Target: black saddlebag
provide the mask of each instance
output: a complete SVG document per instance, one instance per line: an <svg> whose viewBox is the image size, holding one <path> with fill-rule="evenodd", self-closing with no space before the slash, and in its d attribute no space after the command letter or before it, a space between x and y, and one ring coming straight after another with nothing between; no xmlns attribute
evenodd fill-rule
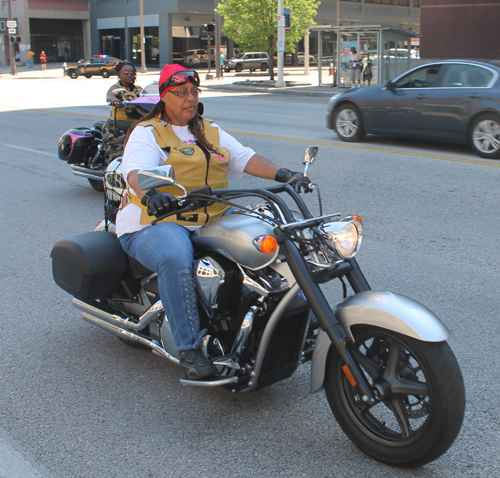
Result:
<svg viewBox="0 0 500 478"><path fill-rule="evenodd" d="M126 263L125 254L119 241L115 235L108 232L90 232L58 241L54 246L51 253L53 276L58 286L80 300L89 301L102 298L116 291L126 270Z"/></svg>

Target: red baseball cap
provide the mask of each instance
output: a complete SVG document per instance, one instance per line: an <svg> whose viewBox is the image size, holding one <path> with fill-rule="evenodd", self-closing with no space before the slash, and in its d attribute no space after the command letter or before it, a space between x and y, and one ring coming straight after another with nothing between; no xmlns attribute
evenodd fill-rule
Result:
<svg viewBox="0 0 500 478"><path fill-rule="evenodd" d="M197 72L176 64L168 65L165 65L160 74L159 87L160 97L162 98L168 91L189 81L199 87L200 81ZM174 75L179 72L179 75Z"/></svg>

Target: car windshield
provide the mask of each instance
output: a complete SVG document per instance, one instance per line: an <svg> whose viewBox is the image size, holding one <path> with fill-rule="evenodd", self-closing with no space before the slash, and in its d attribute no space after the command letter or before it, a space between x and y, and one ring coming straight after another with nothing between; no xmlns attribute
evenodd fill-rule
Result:
<svg viewBox="0 0 500 478"><path fill-rule="evenodd" d="M241 59L242 58L244 54L242 53L238 54L234 57L237 59Z"/></svg>

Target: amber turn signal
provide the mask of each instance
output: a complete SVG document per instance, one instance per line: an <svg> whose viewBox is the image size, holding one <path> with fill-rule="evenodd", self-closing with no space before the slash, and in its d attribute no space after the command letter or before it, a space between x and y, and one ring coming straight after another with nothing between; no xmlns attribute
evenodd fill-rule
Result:
<svg viewBox="0 0 500 478"><path fill-rule="evenodd" d="M277 241L275 237L271 235L265 235L259 238L259 248L262 253L267 254L272 254L277 250L278 246L278 245Z"/></svg>

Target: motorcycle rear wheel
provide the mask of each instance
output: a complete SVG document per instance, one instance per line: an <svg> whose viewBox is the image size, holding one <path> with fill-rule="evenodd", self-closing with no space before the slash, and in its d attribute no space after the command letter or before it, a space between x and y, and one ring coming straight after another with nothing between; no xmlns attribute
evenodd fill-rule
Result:
<svg viewBox="0 0 500 478"><path fill-rule="evenodd" d="M330 407L342 429L358 448L379 461L393 466L412 467L429 463L447 451L460 431L465 409L465 393L462 375L454 354L446 342L424 342L387 330L369 326L358 326L352 329L356 344L351 348L351 353L372 386L383 390L382 400L366 412L360 411L355 397L360 395L356 387L352 387L342 369L344 364L336 349L332 346L328 354L325 378L325 391Z"/></svg>

